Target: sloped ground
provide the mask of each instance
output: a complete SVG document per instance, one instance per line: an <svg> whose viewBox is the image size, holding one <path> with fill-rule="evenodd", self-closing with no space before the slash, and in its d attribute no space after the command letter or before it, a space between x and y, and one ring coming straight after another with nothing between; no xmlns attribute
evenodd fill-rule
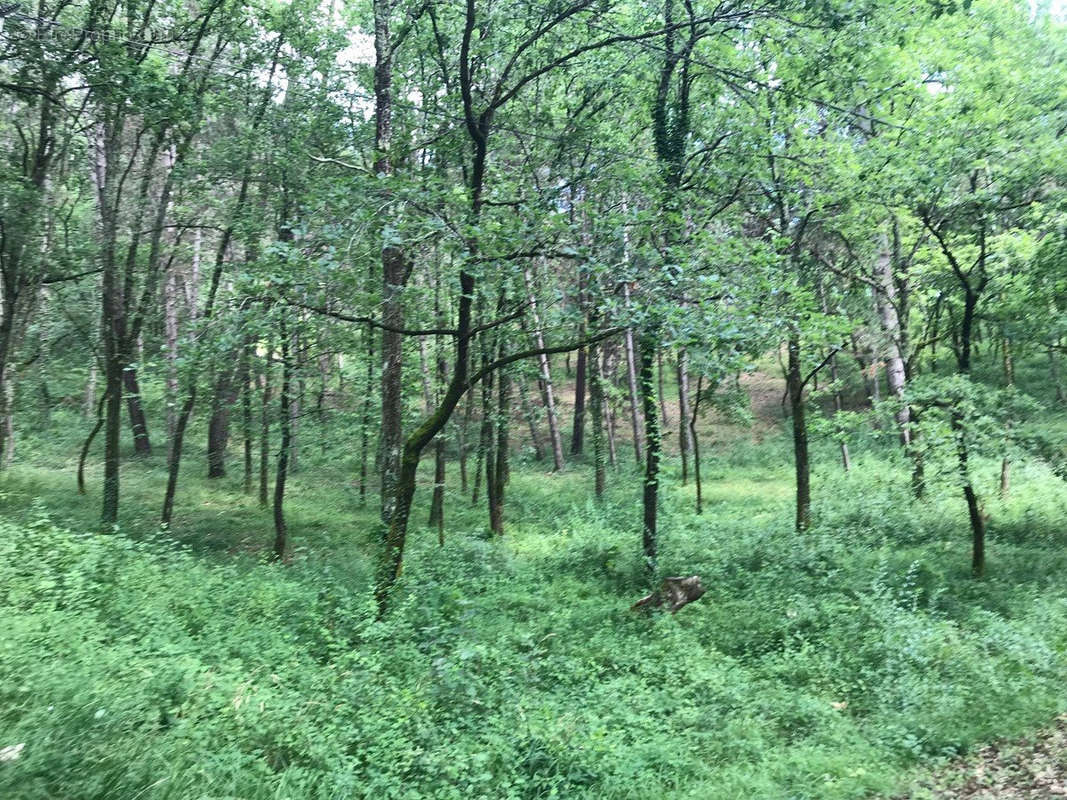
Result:
<svg viewBox="0 0 1067 800"><path fill-rule="evenodd" d="M919 782L905 795L898 796L898 800L1030 800L1067 797L1067 715L1063 715L1050 727L1027 739L987 746L968 758L962 759L930 778Z"/></svg>

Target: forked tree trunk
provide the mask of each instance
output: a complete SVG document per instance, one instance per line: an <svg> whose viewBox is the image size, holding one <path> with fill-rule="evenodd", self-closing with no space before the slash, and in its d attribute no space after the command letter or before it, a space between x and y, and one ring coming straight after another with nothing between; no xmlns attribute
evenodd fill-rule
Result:
<svg viewBox="0 0 1067 800"><path fill-rule="evenodd" d="M703 374L699 374L689 424L693 449L693 460L696 497L696 511L698 515L702 514L702 487L699 442L697 427L702 391Z"/></svg>

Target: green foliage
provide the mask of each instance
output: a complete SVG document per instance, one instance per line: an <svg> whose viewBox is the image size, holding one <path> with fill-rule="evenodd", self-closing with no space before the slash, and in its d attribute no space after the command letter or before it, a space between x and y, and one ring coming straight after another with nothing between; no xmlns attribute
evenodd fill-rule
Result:
<svg viewBox="0 0 1067 800"><path fill-rule="evenodd" d="M285 569L212 549L181 547L159 534L92 536L58 527L38 505L22 504L32 485L7 476L5 506L13 515L0 520L0 604L7 629L0 651L0 745L26 744L18 760L0 765L0 794L10 798L373 797L465 798L858 797L889 789L918 761L954 754L994 734L1009 734L1045 719L1063 706L1067 611L1057 577L1067 567L1059 521L1065 509L1056 478L1032 466L1020 474L1020 492L995 518L989 580L977 585L965 575L965 521L946 497L919 508L908 503L906 481L876 449L861 451L852 475L818 476L817 526L799 539L784 522L789 486L778 466L781 439L718 452L706 463L708 512L700 518L683 511L690 488L668 484L661 559L663 570L699 573L709 593L675 616L633 616L627 608L644 590L644 575L630 519L637 487L616 486L601 508L567 477L514 472L508 536L484 540L480 512L452 502L446 548L419 532L393 614L377 623L370 606L369 571L344 566L370 562L370 542L314 521L311 509L350 507L338 489L326 483L297 483L290 509L297 556Z"/></svg>

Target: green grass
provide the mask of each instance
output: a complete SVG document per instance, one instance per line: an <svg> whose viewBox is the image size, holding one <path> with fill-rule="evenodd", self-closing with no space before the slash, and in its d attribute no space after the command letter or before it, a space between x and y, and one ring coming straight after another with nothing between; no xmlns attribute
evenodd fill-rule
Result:
<svg viewBox="0 0 1067 800"><path fill-rule="evenodd" d="M910 501L904 467L884 444L858 442L854 472L842 476L830 445L816 449L816 528L802 537L791 532L791 465L786 439L772 432L762 442L707 449L704 515L693 514L694 489L680 486L675 465L668 466L662 520L662 574L701 574L708 594L675 616L634 614L628 607L646 591L638 527L640 482L626 462L601 506L589 499L591 476L582 464L559 476L517 464L509 489L505 537L487 538L485 512L461 497L450 465L446 548L424 527L430 475L423 475L404 578L392 614L376 623L369 591L379 530L373 508L360 508L352 482L353 452L306 446L287 500L294 553L288 566L263 562L271 537L269 512L241 494L238 479L207 482L198 453L188 457L172 531L154 529L165 479L161 457L124 465L122 525L117 535L93 535L99 500L96 474L85 498L74 492L72 442L57 436L25 443L23 462L0 481L0 601L6 629L0 643L0 746L26 743L20 759L0 765L0 797L27 798L853 798L894 791L916 772L986 740L1033 729L1067 706L1067 529L1067 490L1041 466L1017 466L1012 497L1002 503L993 494L997 463L978 464L990 518L988 578L971 580L964 507L951 485L936 486L922 505Z"/></svg>

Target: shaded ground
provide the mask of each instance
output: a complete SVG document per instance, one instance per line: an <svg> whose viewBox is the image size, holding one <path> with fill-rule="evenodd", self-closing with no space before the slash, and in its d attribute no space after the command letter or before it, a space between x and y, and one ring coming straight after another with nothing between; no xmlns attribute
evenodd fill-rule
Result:
<svg viewBox="0 0 1067 800"><path fill-rule="evenodd" d="M971 756L960 760L931 777L916 783L907 794L898 796L897 800L1013 800L1067 797L1067 714L1057 719L1054 725L1026 739L1013 742L1002 742L984 747Z"/></svg>

